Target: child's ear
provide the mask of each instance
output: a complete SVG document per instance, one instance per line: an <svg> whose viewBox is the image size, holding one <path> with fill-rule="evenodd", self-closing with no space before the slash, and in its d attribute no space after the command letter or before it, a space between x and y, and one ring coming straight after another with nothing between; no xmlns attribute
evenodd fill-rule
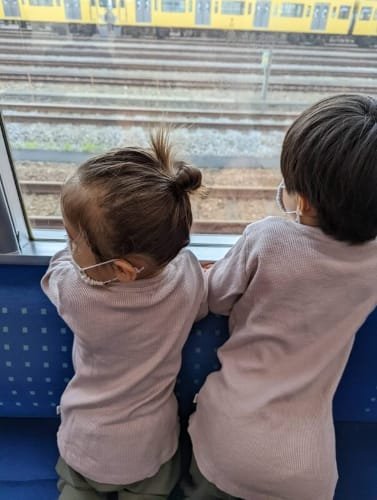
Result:
<svg viewBox="0 0 377 500"><path fill-rule="evenodd" d="M300 215L308 216L312 217L316 217L317 213L316 211L305 197L298 195L297 208Z"/></svg>
<svg viewBox="0 0 377 500"><path fill-rule="evenodd" d="M137 269L131 264L127 261L123 259L118 259L114 261L113 265L115 269L115 275L117 279L121 282L125 282L134 281L137 276Z"/></svg>

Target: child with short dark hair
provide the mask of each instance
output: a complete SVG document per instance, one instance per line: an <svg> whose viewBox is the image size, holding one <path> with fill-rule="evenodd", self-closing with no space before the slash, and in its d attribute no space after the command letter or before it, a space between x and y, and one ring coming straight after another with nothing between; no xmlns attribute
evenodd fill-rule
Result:
<svg viewBox="0 0 377 500"><path fill-rule="evenodd" d="M54 255L42 282L42 288L74 333L73 358L75 373L61 397L61 423L58 433L59 460L58 465L60 500L89 500L103 498L109 493L115 494L119 500L166 498L177 482L180 471L177 449L179 429L176 400L173 391L181 360L181 351L194 321L207 313L207 286L199 263L190 251L183 249L189 242L192 215L189 194L201 186L200 170L174 158L167 134L161 131L153 137L150 149L128 148L108 152L85 162L63 188L61 202L64 222L71 247Z"/></svg>
<svg viewBox="0 0 377 500"><path fill-rule="evenodd" d="M194 456L191 468L192 488L187 497L194 500L241 498L251 500L329 500L333 498L337 477L332 409L333 396L351 351L355 333L377 305L377 102L374 98L355 95L338 95L318 102L298 117L285 136L281 157L282 182L278 191L278 203L294 220L270 217L249 226L231 251L209 271L209 307L212 312L229 316L230 339L217 351L222 369L209 375L197 399L197 409L191 418L189 430L192 439Z"/></svg>

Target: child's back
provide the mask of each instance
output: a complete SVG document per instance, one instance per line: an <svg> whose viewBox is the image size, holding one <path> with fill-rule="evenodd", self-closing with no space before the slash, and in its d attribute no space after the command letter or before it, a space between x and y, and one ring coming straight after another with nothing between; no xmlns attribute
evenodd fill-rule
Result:
<svg viewBox="0 0 377 500"><path fill-rule="evenodd" d="M213 312L229 315L230 338L218 352L222 368L209 376L197 399L197 410L190 423L194 454L199 470L196 482L208 481L219 489L218 498L228 498L221 493L252 500L330 500L333 496L337 478L332 411L332 398L348 358L356 332L377 303L377 195L375 189L377 178L377 125L364 129L370 150L360 137L359 162L353 152L356 143L348 142L346 134L341 128L326 130L329 120L326 114L327 105L339 122L349 126L344 118L350 110L369 102L377 114L377 103L363 98L340 96L331 109L331 99L314 109L310 124L304 113L287 134L282 156L282 171L288 194L282 196L289 212L296 212L296 222L272 216L249 226L233 249L211 269L209 277L209 307ZM314 135L322 116L323 126L318 141L311 142L306 138ZM350 172L344 168L342 147L349 150ZM290 140L295 147L287 161L287 144ZM331 157L331 148L338 148L339 158ZM324 150L332 159L324 162ZM310 160L311 148L315 150L316 157ZM195 493L189 498L205 498ZM338 144L332 135L338 134Z"/></svg>
<svg viewBox="0 0 377 500"><path fill-rule="evenodd" d="M191 252L184 250L157 276L109 287L104 294L102 288L85 284L73 268L69 254L63 251L55 257L42 283L43 288L74 333L73 360L75 373L63 394L60 405L62 421L58 434L59 453L70 466L87 477L99 482L115 484L128 484L152 476L162 464L172 457L177 448L179 428L177 417L177 404L173 391L177 374L180 368L181 350L200 309L205 289L200 267Z"/></svg>
<svg viewBox="0 0 377 500"><path fill-rule="evenodd" d="M223 369L209 376L198 398L197 410L191 422L190 431L199 468L206 478L234 496L253 500L281 498L291 500L330 500L337 479L331 401L351 349L355 333L376 304L377 243L373 242L360 246L351 246L328 237L318 228L301 225L274 216L249 226L226 260L219 262L210 273L209 309L216 313L229 315L231 337L217 353Z"/></svg>
<svg viewBox="0 0 377 500"><path fill-rule="evenodd" d="M74 333L73 358L75 373L65 390L60 405L62 419L58 434L58 444L61 457L58 464L60 499L98 498L105 493L119 491L122 499L131 498L137 492L158 498L168 494L178 478L180 460L172 458L177 450L179 429L176 400L173 391L181 360L181 350L195 319L206 314L207 304L206 283L200 265L192 253L184 248L188 243L192 217L188 193L200 187L201 175L197 169L173 160L165 135L158 135L151 150L131 148L107 153L82 165L64 187L62 195L62 212L71 247L58 253L52 260L41 286Z"/></svg>

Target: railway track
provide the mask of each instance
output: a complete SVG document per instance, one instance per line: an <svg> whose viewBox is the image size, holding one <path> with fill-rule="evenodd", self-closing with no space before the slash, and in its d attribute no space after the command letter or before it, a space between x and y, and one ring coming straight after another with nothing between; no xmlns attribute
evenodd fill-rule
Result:
<svg viewBox="0 0 377 500"><path fill-rule="evenodd" d="M118 73L122 71L127 72L124 76L133 71L151 71L156 72L216 74L261 75L261 63L256 59L254 63L246 62L240 63L236 62L208 61L204 68L202 60L192 61L187 60L183 61L178 59L161 61L157 56L149 61L141 59L122 59L118 57L106 57L99 58L95 57L81 58L83 57L57 58L49 56L44 57L25 55L19 57L8 55L0 56L0 66L12 66L17 69L30 68L78 69L82 71L91 69L112 70ZM359 78L377 78L377 60L367 62L367 67L363 67L361 62L354 60L350 62L328 62L326 68L318 61L298 61L292 60L288 62L275 62L271 67L271 76L284 76L288 75L292 77L299 76L311 77L321 75L326 78L341 78L354 77L356 68Z"/></svg>
<svg viewBox="0 0 377 500"><path fill-rule="evenodd" d="M152 36L143 36L136 38L122 35L121 37L115 36L105 37L96 35L92 36L76 35L59 35L45 30L17 29L8 29L0 26L0 40L3 36L5 40L16 41L25 40L29 41L54 42L58 39L59 43L69 42L74 43L93 42L105 45L119 45L139 42L162 45L168 43L173 43L177 45L190 43L194 45L208 45L229 47L229 45L243 47L258 46L303 48L313 49L322 47L310 44L293 44L282 37L276 37L273 33L262 36L259 32L257 37L253 40L228 39L225 37L209 37L203 36L197 37L176 35L173 33L168 37L164 39L158 39ZM326 44L325 48L339 48L352 51L365 51L365 49L357 46L352 39L345 37L334 37Z"/></svg>
<svg viewBox="0 0 377 500"><path fill-rule="evenodd" d="M271 187L252 187L230 186L212 186L207 189L208 196L213 198L230 199L238 200L242 199L251 200L260 200L273 199L275 195L276 189ZM218 233L222 234L231 233L241 233L250 222L246 220L199 220L194 221L192 232L203 233ZM46 195L59 195L63 184L59 182L21 181L20 186L23 194ZM62 218L59 216L46 216L33 216L29 217L29 221L32 227L39 229L59 229L63 228Z"/></svg>
<svg viewBox="0 0 377 500"><path fill-rule="evenodd" d="M253 47L240 50L228 50L219 50L215 45L210 51L200 47L193 47L188 45L183 52L182 47L171 46L161 47L157 45L146 47L134 44L124 47L104 47L100 45L78 45L71 44L47 46L40 44L13 44L5 43L0 40L0 54L16 56L51 57L67 57L94 58L92 57L111 59L139 59L147 60L162 56L169 61L178 60L191 60L242 63L260 63L263 50ZM295 49L273 49L273 62L281 64L308 64L309 59L312 64L343 66L359 66L377 62L377 55L372 51L365 53L359 53L339 51L326 51Z"/></svg>
<svg viewBox="0 0 377 500"><path fill-rule="evenodd" d="M271 199L275 196L276 188L272 187L255 187L229 186L215 185L207 188L207 192L208 196L212 197L230 199ZM59 195L62 187L63 183L59 182L43 181L20 181L20 187L23 193L26 194L49 195L50 194Z"/></svg>
<svg viewBox="0 0 377 500"><path fill-rule="evenodd" d="M252 128L256 130L285 130L296 116L295 112L263 112L216 110L212 109L204 110L200 109L186 110L165 108L165 109L138 107L126 107L128 108L93 105L73 105L65 104L0 102L0 107L6 122L27 123L43 123L54 124L58 123L103 125L108 126L139 126L154 127L167 123L177 126L183 126L193 128L201 128L246 130Z"/></svg>
<svg viewBox="0 0 377 500"><path fill-rule="evenodd" d="M193 222L192 231L193 233L208 234L241 234L250 222L249 220L197 220ZM39 229L63 229L63 225L61 217L55 216L30 216L29 221L32 228Z"/></svg>
<svg viewBox="0 0 377 500"><path fill-rule="evenodd" d="M193 79L173 79L164 74L147 78L137 77L117 76L110 74L106 76L100 75L85 75L78 73L74 75L56 74L33 69L29 71L10 70L6 68L0 68L0 81L39 83L79 84L102 85L129 87L144 87L169 89L173 88L188 89L249 90L257 91L261 89L263 82L255 81L238 81L221 79L212 81ZM321 83L317 81L299 82L295 81L285 82L279 77L271 77L268 87L269 91L306 92L340 92L351 91L357 93L372 93L376 91L377 80L371 79L369 84L354 83L350 80L341 84L335 80L331 82Z"/></svg>

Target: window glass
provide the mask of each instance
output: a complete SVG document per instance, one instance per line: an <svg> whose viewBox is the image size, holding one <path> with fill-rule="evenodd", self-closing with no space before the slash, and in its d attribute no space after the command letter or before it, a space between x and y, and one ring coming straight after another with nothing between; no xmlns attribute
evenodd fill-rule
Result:
<svg viewBox="0 0 377 500"><path fill-rule="evenodd" d="M222 4L221 14L238 15L243 15L244 11L245 3L240 1L223 1Z"/></svg>
<svg viewBox="0 0 377 500"><path fill-rule="evenodd" d="M109 0L60 0L61 8L51 8L58 0L25 0L25 9L20 1L3 3L8 9L0 9L0 51L5 62L0 69L0 105L27 213L33 230L61 227L59 192L62 182L88 157L110 149L129 145L146 146L150 129L164 124L173 126L172 138L180 154L202 170L207 196L193 196L194 233L240 233L247 224L263 216L280 214L275 202L275 189L280 180L279 159L284 133L298 114L309 104L341 90L346 93L373 92L375 46L368 46L375 35L375 21L362 23L361 19L372 20L377 13L377 7L364 3L357 12L355 26L350 22L355 3L295 2L195 0L135 0L114 2L119 8L109 8ZM333 36L331 19L336 5L336 19L347 21L336 24L337 35ZM17 7L20 11L20 21L14 21Z"/></svg>
<svg viewBox="0 0 377 500"><path fill-rule="evenodd" d="M30 4L30 5L35 6L52 6L53 4L53 0L29 0Z"/></svg>
<svg viewBox="0 0 377 500"><path fill-rule="evenodd" d="M351 8L350 6L346 6L342 5L344 6L340 6L339 11L338 18L341 19L348 19L350 14Z"/></svg>
<svg viewBox="0 0 377 500"><path fill-rule="evenodd" d="M292 3L283 3L282 5L281 16L284 17L301 17L303 16L304 4Z"/></svg>
<svg viewBox="0 0 377 500"><path fill-rule="evenodd" d="M162 0L162 11L165 12L185 12L185 0Z"/></svg>
<svg viewBox="0 0 377 500"><path fill-rule="evenodd" d="M366 21L370 20L372 12L372 8L370 7L363 7L360 11L360 20L364 20Z"/></svg>

